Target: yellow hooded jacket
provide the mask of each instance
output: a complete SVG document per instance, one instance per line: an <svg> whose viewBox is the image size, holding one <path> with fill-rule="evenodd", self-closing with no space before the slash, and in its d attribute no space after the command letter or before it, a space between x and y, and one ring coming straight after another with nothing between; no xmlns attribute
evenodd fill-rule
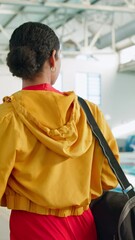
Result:
<svg viewBox="0 0 135 240"><path fill-rule="evenodd" d="M4 103L0 105L0 202L2 206L6 206L10 209L17 209L42 214L50 214L58 216L81 215L84 210L88 209L91 199L95 198L101 195L102 191L116 187L117 181L105 158L97 141L93 135L89 126L84 112L81 108L78 102L77 97L74 92L68 92L63 95L55 92L46 91L22 90L9 97L4 97ZM100 128L117 159L119 159L118 154L118 150L116 142L107 123L104 118L102 113L94 103L87 102Z"/></svg>

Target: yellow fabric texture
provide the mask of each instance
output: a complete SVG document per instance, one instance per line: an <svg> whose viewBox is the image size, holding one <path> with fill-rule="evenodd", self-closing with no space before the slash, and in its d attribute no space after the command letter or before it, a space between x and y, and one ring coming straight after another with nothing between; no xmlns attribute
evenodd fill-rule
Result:
<svg viewBox="0 0 135 240"><path fill-rule="evenodd" d="M93 136L85 115L78 102L77 97L74 92L66 92L64 95L54 92L35 90L22 90L9 97L4 97L4 103L0 105L0 197L0 202L2 206L6 206L10 209L24 210L36 213L45 214L51 214L57 216L61 216L78 215L82 214L84 210L88 209L91 199L95 198L101 195L103 190L107 190L116 187L117 181L105 158L99 145ZM96 105L87 101L92 112L99 126L118 161L119 157L117 144L102 113Z"/></svg>

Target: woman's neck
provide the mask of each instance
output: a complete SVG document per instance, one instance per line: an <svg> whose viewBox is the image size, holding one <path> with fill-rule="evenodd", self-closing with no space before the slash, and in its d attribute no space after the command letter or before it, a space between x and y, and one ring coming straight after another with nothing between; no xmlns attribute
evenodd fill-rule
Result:
<svg viewBox="0 0 135 240"><path fill-rule="evenodd" d="M46 71L46 73L44 72L39 72L41 73L37 75L32 79L23 79L22 82L22 88L29 87L27 86L32 86L41 84L45 84L46 83L51 84L51 80L50 73Z"/></svg>
<svg viewBox="0 0 135 240"><path fill-rule="evenodd" d="M32 86L36 85L43 84L47 83L52 85L51 74L50 65L48 61L46 61L43 66L41 71L37 74L31 79L23 79L22 82L22 88L29 87L27 86Z"/></svg>
<svg viewBox="0 0 135 240"><path fill-rule="evenodd" d="M38 81L34 79L35 80L23 80L22 83L22 88L29 87L27 86L32 86L41 84L45 84L46 83L51 84L49 80L48 82L45 78L43 81L41 79Z"/></svg>

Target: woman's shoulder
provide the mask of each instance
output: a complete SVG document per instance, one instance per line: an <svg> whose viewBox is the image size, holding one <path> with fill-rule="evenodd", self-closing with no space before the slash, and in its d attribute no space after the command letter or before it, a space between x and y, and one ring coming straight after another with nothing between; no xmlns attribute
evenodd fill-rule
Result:
<svg viewBox="0 0 135 240"><path fill-rule="evenodd" d="M100 129L103 131L106 126L107 125L108 125L105 118L104 114L100 108L99 106L94 103L87 100L86 101L90 109L92 114Z"/></svg>
<svg viewBox="0 0 135 240"><path fill-rule="evenodd" d="M86 102L90 109L92 113L95 118L100 117L98 116L102 115L102 113L98 105L94 103L87 100L86 101Z"/></svg>

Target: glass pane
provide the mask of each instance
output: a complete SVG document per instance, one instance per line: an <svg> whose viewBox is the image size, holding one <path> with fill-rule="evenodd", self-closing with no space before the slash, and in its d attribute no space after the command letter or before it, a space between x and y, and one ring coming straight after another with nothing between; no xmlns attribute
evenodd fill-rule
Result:
<svg viewBox="0 0 135 240"><path fill-rule="evenodd" d="M100 88L101 80L100 75L97 73L78 73L76 74L75 85L75 90L76 94L80 96L85 99L87 99L92 102L98 105L100 105L101 99L101 86Z"/></svg>
<svg viewBox="0 0 135 240"><path fill-rule="evenodd" d="M99 79L88 79L88 84L89 94L92 95L100 95L100 83Z"/></svg>
<svg viewBox="0 0 135 240"><path fill-rule="evenodd" d="M94 103L98 105L100 105L101 101L100 96L89 96L88 99L89 101Z"/></svg>

